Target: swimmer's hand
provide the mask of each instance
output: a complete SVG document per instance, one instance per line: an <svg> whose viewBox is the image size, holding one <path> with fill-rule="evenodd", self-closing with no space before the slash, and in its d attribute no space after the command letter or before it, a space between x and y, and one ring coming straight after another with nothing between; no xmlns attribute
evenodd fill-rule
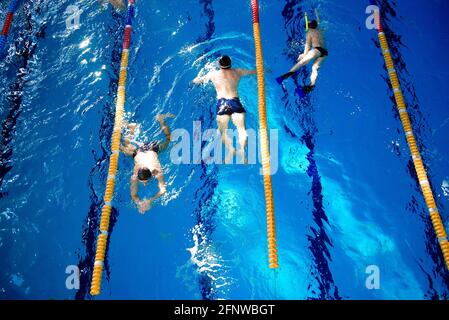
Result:
<svg viewBox="0 0 449 320"><path fill-rule="evenodd" d="M297 61L299 62L304 56L304 54L300 54L298 57Z"/></svg>
<svg viewBox="0 0 449 320"><path fill-rule="evenodd" d="M138 124L136 123L130 123L126 120L123 121L123 126L128 129L129 129L130 134L133 135L134 135L135 132L138 126Z"/></svg>
<svg viewBox="0 0 449 320"><path fill-rule="evenodd" d="M137 205L139 213L143 215L146 212L151 209L151 207L153 200L151 199L147 199L149 200L143 200L138 202Z"/></svg>
<svg viewBox="0 0 449 320"><path fill-rule="evenodd" d="M200 73L196 78L192 80L193 84L198 84L196 85L204 84L210 81L211 79L211 77L209 73L208 73L204 75L200 75Z"/></svg>
<svg viewBox="0 0 449 320"><path fill-rule="evenodd" d="M202 80L200 76L199 76L194 79L192 81L193 84L198 85L202 83Z"/></svg>

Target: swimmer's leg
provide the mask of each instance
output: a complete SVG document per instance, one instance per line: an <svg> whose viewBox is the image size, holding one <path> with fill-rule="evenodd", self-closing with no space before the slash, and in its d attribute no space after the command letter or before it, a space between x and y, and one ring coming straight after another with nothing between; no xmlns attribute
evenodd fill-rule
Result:
<svg viewBox="0 0 449 320"><path fill-rule="evenodd" d="M240 147L239 152L239 154L243 161L243 163L247 164L247 159L245 156L245 149L247 142L247 134L245 124L245 119L246 113L242 112L244 113L232 113L231 118L233 123L236 127L238 131L238 138Z"/></svg>
<svg viewBox="0 0 449 320"><path fill-rule="evenodd" d="M233 156L235 155L235 150L232 145L232 140L231 142L229 138L226 131L227 131L230 118L230 116L226 114L222 115L217 115L217 122L220 132L222 140L222 142L225 146L226 150L226 154L225 163L227 164L232 163Z"/></svg>
<svg viewBox="0 0 449 320"><path fill-rule="evenodd" d="M307 65L307 64L321 55L321 54L318 50L314 49L312 49L306 54L308 55L303 56L301 60L294 66L290 70L290 72L295 72L300 68L303 66Z"/></svg>
<svg viewBox="0 0 449 320"><path fill-rule="evenodd" d="M317 58L312 67L312 71L310 79L310 86L314 87L318 76L318 71L321 65L325 58L324 57L321 57Z"/></svg>
<svg viewBox="0 0 449 320"><path fill-rule="evenodd" d="M168 146L171 140L171 132L169 126L165 123L165 119L168 118L175 118L175 115L174 115L170 113L165 113L167 114L160 114L156 116L156 120L159 122L161 130L162 130L165 136L165 140L160 145L159 143L159 148L160 152L164 151Z"/></svg>
<svg viewBox="0 0 449 320"><path fill-rule="evenodd" d="M292 75L303 66L307 65L310 62L320 56L321 53L317 50L316 49L312 49L304 56L299 60L297 64L296 64L290 69L288 73L285 74L278 78L276 79L279 83L283 81Z"/></svg>

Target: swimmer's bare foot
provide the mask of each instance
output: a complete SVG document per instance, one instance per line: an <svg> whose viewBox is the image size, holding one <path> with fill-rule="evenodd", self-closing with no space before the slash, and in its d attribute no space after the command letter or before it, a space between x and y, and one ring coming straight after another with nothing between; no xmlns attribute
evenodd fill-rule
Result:
<svg viewBox="0 0 449 320"><path fill-rule="evenodd" d="M227 149L226 152L225 164L231 164L233 163L233 159L236 153L235 149L233 149L229 152Z"/></svg>

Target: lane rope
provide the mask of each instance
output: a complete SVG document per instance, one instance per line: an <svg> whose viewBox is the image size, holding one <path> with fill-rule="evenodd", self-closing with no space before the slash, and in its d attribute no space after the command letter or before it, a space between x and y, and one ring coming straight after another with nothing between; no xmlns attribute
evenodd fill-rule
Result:
<svg viewBox="0 0 449 320"><path fill-rule="evenodd" d="M13 21L14 15L19 6L20 0L11 0L8 6L7 13L4 24L2 30L0 34L0 56L2 55L4 51L11 26Z"/></svg>
<svg viewBox="0 0 449 320"><path fill-rule="evenodd" d="M261 147L263 180L266 205L267 229L269 268L278 268L278 257L276 239L276 228L274 210L274 204L272 188L269 147L266 113L265 80L263 60L259 19L259 9L258 0L251 0L254 37L256 57L256 62L258 89L258 102L259 124L260 141Z"/></svg>
<svg viewBox="0 0 449 320"><path fill-rule="evenodd" d="M128 7L121 60L119 80L118 84L114 127L111 140L111 151L108 174L104 197L104 203L101 214L99 236L98 234L94 267L90 293L92 295L100 295L102 272L104 267L104 263L112 205L115 183L115 179L118 167L119 151L121 136L121 131L124 115L124 108L126 91L125 87L126 83L128 66L130 41L132 28L132 20L134 16L134 4L135 0L128 0Z"/></svg>
<svg viewBox="0 0 449 320"><path fill-rule="evenodd" d="M375 15L376 26L378 33L378 37L394 94L397 107L406 137L407 142L411 153L414 165L425 201L428 208L431 220L439 242L446 266L449 270L449 244L446 231L442 222L428 178L413 132L413 131L398 77L395 69L394 64L380 18L380 13L376 10Z"/></svg>

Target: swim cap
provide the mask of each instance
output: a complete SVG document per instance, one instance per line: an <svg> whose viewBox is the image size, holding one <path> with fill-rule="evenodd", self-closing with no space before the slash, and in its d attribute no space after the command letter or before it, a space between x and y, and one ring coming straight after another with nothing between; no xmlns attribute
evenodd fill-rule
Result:
<svg viewBox="0 0 449 320"><path fill-rule="evenodd" d="M318 22L316 20L312 20L308 25L310 29L316 29L318 26Z"/></svg>
<svg viewBox="0 0 449 320"><path fill-rule="evenodd" d="M147 168L142 168L138 170L138 179L141 181L145 181L149 180L152 176L152 175L151 171Z"/></svg>
<svg viewBox="0 0 449 320"><path fill-rule="evenodd" d="M232 62L230 57L226 55L223 55L219 60L219 64L222 70L223 69L227 69L231 68Z"/></svg>

